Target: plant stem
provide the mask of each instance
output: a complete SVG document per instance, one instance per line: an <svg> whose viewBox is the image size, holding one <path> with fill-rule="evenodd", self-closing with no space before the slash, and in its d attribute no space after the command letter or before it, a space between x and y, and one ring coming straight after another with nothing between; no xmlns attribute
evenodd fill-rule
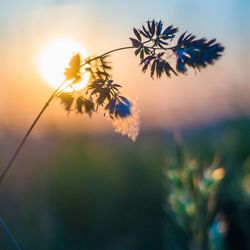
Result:
<svg viewBox="0 0 250 250"><path fill-rule="evenodd" d="M65 80L53 93L43 107L33 122L21 141L12 157L9 162L4 169L4 170L0 176L0 183L2 182L5 176L11 167L16 158L33 129L44 112L49 105L52 100L56 95L65 82ZM82 67L90 62L103 57L114 52L124 50L130 49L134 49L134 47L132 46L126 46L128 47L123 47L111 50L100 55L90 59L86 62L79 66ZM147 41L143 43L147 43L149 41Z"/></svg>
<svg viewBox="0 0 250 250"><path fill-rule="evenodd" d="M0 183L2 182L5 176L9 170L16 158L24 144L31 133L36 124L40 118L41 116L49 105L52 100L59 90L63 85L65 82L64 80L64 82L59 85L59 86L52 94L39 113L24 136L17 148L15 152L10 160L4 169L0 177Z"/></svg>
<svg viewBox="0 0 250 250"><path fill-rule="evenodd" d="M134 49L134 47L132 46L126 46L128 47L123 47L111 50L102 54L99 56L97 56L88 60L88 61L82 64L81 67L91 62L92 61L96 60L105 56L112 53L117 51L130 49Z"/></svg>
<svg viewBox="0 0 250 250"><path fill-rule="evenodd" d="M92 61L96 60L105 56L114 52L120 51L123 50L131 49L135 49L135 47L133 46L129 46L125 47L121 47L116 49L111 50L100 55L95 57L88 60L84 63L79 66L81 67L85 66L85 65L90 63ZM165 48L165 50L172 50L177 47L175 46L171 47ZM141 44L145 44L151 41L149 40L146 41ZM163 49L161 48L155 48L161 50ZM151 47L147 47L146 45L146 48L153 48Z"/></svg>
<svg viewBox="0 0 250 250"><path fill-rule="evenodd" d="M2 218L0 216L0 223L3 229L6 233L13 243L15 247L17 250L21 250L21 248L18 243L16 239L14 237L10 230Z"/></svg>

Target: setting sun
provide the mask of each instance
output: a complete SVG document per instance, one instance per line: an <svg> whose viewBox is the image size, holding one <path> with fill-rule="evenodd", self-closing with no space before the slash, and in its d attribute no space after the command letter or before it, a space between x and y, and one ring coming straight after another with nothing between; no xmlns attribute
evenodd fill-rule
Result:
<svg viewBox="0 0 250 250"><path fill-rule="evenodd" d="M44 46L40 52L38 59L38 70L41 75L48 83L51 87L56 88L63 82L65 78L64 73L64 69L67 67L70 60L75 53L80 53L84 59L87 55L86 50L80 45L73 41L66 39L59 39L48 42L50 43ZM79 90L83 88L87 84L89 76L88 74L85 74L81 82L73 85L74 90ZM72 88L68 87L63 91L68 92L73 90Z"/></svg>

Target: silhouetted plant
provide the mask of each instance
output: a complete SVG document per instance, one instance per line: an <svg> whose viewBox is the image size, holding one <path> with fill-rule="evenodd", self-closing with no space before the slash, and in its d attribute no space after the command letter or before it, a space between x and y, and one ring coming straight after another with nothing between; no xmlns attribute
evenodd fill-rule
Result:
<svg viewBox="0 0 250 250"><path fill-rule="evenodd" d="M176 45L170 47L170 44L176 36L178 29L172 25L168 26L164 30L162 21L157 22L155 20L147 22L147 26L142 26L142 29L134 29L135 38L130 38L134 47L136 48L135 55L139 55L141 62L143 72L146 72L150 65L150 70L152 79L156 75L157 78L161 78L164 73L170 78L171 74L177 75L178 73L186 73L188 69L187 66L197 69L203 68L212 63L221 56L225 48L218 43L217 44L215 39L208 41L204 38L200 39L196 39L196 35L183 33L179 38ZM167 59L173 58L173 54L176 60L176 71Z"/></svg>
<svg viewBox="0 0 250 250"><path fill-rule="evenodd" d="M109 72L111 70L111 66L106 57L113 52L119 50L135 48L135 55L139 57L143 72L146 72L150 67L150 73L152 78L156 77L160 78L165 74L171 78L171 74L178 75L178 73L186 73L189 67L196 69L201 69L212 63L221 56L224 49L215 39L208 41L204 38L198 40L194 35L183 33L178 39L176 45L170 46L179 30L172 25L163 28L162 20L158 22L154 21L147 21L147 25L139 29L134 28L134 32L135 38L130 38L133 47L127 47L121 48L108 52L103 55L92 58L90 57L82 60L80 54L75 54L70 61L69 67L65 69L65 80L70 81L70 85L74 88L74 84L80 81L84 73L89 72L91 77L89 85L82 91L75 93L64 93L59 96L67 111L75 110L79 113L83 113L83 109L91 117L92 113L98 110L99 107L103 107L105 114L108 113L112 119L117 118L126 118L132 114L130 111L132 104L129 100L120 94L121 85L114 83ZM168 60L171 58L176 60L176 65L174 68ZM74 106L72 106L74 99L76 100Z"/></svg>
<svg viewBox="0 0 250 250"><path fill-rule="evenodd" d="M149 68L151 77L161 78L164 74L168 77L172 75L185 74L191 68L200 70L211 64L221 56L224 49L215 39L209 41L205 38L197 39L194 35L183 33L175 43L175 45L172 44L177 35L178 29L172 25L163 28L163 22L152 20L143 25L141 29L133 28L135 38L130 38L132 46L123 47L111 50L101 55L83 59L79 53L74 54L64 72L65 79L52 94L34 121L22 140L10 161L4 170L0 177L1 182L31 132L43 113L54 98L59 97L65 109L68 113L74 111L81 114L85 113L90 117L102 107L103 113L112 119L115 131L128 136L132 139L135 140L139 132L139 120L138 109L135 102L133 102L121 94L121 85L113 80L110 73L111 69L111 65L108 60L108 56L117 51L129 49L135 49L134 54L139 57L140 63L143 72L146 72ZM89 81L86 87L79 91L74 90L74 85L83 79L84 74L90 74ZM64 89L71 87L73 92L65 92ZM171 65L169 59L176 61L175 66Z"/></svg>
<svg viewBox="0 0 250 250"><path fill-rule="evenodd" d="M22 147L38 121L53 99L59 97L65 109L68 113L74 111L81 114L85 113L90 117L102 107L104 115L108 115L113 121L114 131L128 136L135 141L139 131L139 119L138 110L136 103L123 96L120 91L121 85L117 83L112 79L110 74L111 66L108 60L108 56L114 52L129 49L135 49L135 55L139 57L140 64L144 73L150 69L150 74L152 78L161 78L164 74L168 77L175 75L187 73L189 67L195 69L199 70L211 64L221 56L224 49L225 48L214 40L198 39L193 35L184 33L180 36L175 45L170 45L176 37L178 29L172 25L163 28L163 22L152 20L143 25L141 29L134 28L134 32L135 38L130 38L132 46L123 47L111 50L99 56L82 59L79 53L74 54L65 70L65 79L52 94L24 136L6 167L4 169L0 177L0 183L12 165ZM74 90L74 84L80 82L84 74L90 74L89 83L86 87L79 91ZM175 66L171 65L169 59L177 60ZM72 93L65 92L64 90L70 87L73 91Z"/></svg>

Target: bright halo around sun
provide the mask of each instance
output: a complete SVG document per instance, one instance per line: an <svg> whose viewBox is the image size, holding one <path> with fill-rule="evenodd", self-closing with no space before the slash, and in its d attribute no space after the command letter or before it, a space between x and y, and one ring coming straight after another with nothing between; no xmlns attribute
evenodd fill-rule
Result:
<svg viewBox="0 0 250 250"><path fill-rule="evenodd" d="M73 41L66 39L61 38L61 39L54 40L50 42L46 45L44 47L41 51L38 58L38 68L39 72L43 78L47 81L50 86L55 89L65 80L64 70L68 65L73 55L79 52L84 59L87 55L86 50L80 45ZM70 92L79 90L85 87L88 81L89 77L89 73L85 73L82 78L82 81L72 85L72 87L65 88L63 92Z"/></svg>

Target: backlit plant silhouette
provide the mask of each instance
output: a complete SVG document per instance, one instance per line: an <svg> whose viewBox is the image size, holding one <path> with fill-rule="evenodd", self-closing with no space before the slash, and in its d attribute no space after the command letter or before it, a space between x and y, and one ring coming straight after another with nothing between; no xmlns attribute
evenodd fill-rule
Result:
<svg viewBox="0 0 250 250"><path fill-rule="evenodd" d="M204 38L197 39L195 35L184 32L177 38L178 29L172 25L164 27L162 21L157 21L153 20L148 22L140 28L134 28L134 37L130 38L132 45L111 50L101 55L86 58L82 58L79 53L74 54L68 65L65 69L65 79L52 94L36 118L20 143L10 161L4 169L0 177L0 182L2 181L31 132L43 113L55 98L60 98L65 110L68 112L86 113L90 118L94 112L101 111L113 121L115 131L127 135L135 141L139 131L139 121L138 110L136 104L126 97L121 94L121 84L113 80L110 73L112 67L108 60L108 56L116 51L134 49L134 53L138 57L143 73L149 71L152 78L161 78L165 75L170 78L173 75L186 74L190 68L199 70L215 62L222 54L225 48L214 40L208 40ZM85 74L90 74L90 80L86 87L79 91L74 91L74 85L80 81ZM71 87L73 92L64 92L65 89Z"/></svg>
<svg viewBox="0 0 250 250"><path fill-rule="evenodd" d="M178 29L172 25L164 27L162 21L157 21L153 20L148 22L140 28L134 28L134 37L130 38L132 45L111 50L101 55L86 58L82 58L79 53L74 54L64 72L65 79L51 95L33 122L21 141L13 155L0 176L0 183L3 180L30 134L44 112L50 104L55 98L60 98L65 110L69 112L85 113L91 118L93 114L101 109L105 116L111 117L115 131L127 136L135 140L139 132L139 119L137 104L121 94L121 89L122 85L113 80L110 73L112 68L108 59L109 55L117 51L123 50L134 49L134 53L139 59L140 64L144 73L149 71L152 78L160 78L164 76L170 77L173 75L186 74L189 68L200 70L215 62L223 53L224 47L215 40L208 40L204 38L197 39L195 35L184 32L177 38ZM82 80L85 74L90 74L89 82L86 87L79 91L74 91L74 85ZM0 223L3 227L17 249L20 249L16 241L4 221L0 217ZM72 92L65 92L69 87L72 88Z"/></svg>

